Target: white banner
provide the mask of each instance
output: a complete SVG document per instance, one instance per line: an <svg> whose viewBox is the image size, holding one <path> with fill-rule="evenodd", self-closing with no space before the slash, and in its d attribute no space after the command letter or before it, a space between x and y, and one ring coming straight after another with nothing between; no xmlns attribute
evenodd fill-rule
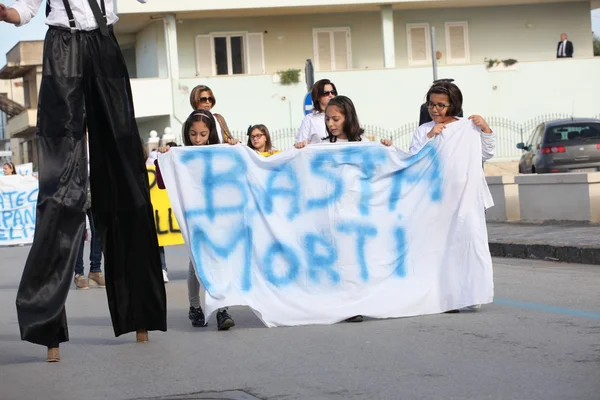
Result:
<svg viewBox="0 0 600 400"><path fill-rule="evenodd" d="M26 163L24 164L17 165L15 166L17 173L17 174L25 176L32 176L33 174L33 163Z"/></svg>
<svg viewBox="0 0 600 400"><path fill-rule="evenodd" d="M268 327L335 323L356 315L379 318L400 317L437 313L472 305L488 303L493 300L493 278L484 213L484 196L487 190L483 177L480 138L458 131L431 140L417 155L411 156L395 148L388 148L378 143L363 143L311 145L301 150L292 149L265 159L245 146L222 145L176 148L159 156L160 167L175 214L198 275L207 291L205 310L208 316L221 306L249 305Z"/></svg>
<svg viewBox="0 0 600 400"><path fill-rule="evenodd" d="M38 193L38 180L32 176L9 175L11 176L0 176L0 246L32 243L35 228L36 216L36 209Z"/></svg>

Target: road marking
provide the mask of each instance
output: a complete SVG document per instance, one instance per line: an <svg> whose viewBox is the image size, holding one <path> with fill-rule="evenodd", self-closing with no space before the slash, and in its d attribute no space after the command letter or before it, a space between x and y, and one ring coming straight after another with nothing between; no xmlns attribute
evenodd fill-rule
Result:
<svg viewBox="0 0 600 400"><path fill-rule="evenodd" d="M493 303L515 307L535 310L565 315L588 318L600 320L600 313L586 311L574 309L552 306L541 304L525 302L521 302L517 301L499 298L495 298Z"/></svg>

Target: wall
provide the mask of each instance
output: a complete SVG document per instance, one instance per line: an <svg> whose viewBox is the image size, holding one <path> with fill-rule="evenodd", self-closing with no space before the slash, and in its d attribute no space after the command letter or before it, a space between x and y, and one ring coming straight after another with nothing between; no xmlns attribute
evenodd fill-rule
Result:
<svg viewBox="0 0 600 400"><path fill-rule="evenodd" d="M230 10L262 8L301 7L317 7L325 4L330 5L357 5L368 4L377 5L382 2L378 0L287 0L283 2L279 0L225 0L212 2L206 1L199 3L198 0L177 0L148 2L147 4L141 4L136 0L119 0L116 5L116 11L120 14L153 13L166 12L175 12L202 9L207 11L214 10ZM390 1L394 3L412 2L412 0Z"/></svg>
<svg viewBox="0 0 600 400"><path fill-rule="evenodd" d="M136 36L136 51L135 53L137 78L163 78L168 77L166 57L166 53L164 31L162 20L157 20L138 33Z"/></svg>
<svg viewBox="0 0 600 400"><path fill-rule="evenodd" d="M436 28L437 48L445 55L440 61L440 66L446 64L445 22L468 21L471 64L482 65L485 58L503 59L514 58L521 62L554 59L561 32L567 32L576 49L575 57L582 58L593 57L590 10L589 3L540 4L521 6L455 8L428 10L394 10L396 66L400 68L408 67L406 29L408 23L429 23ZM353 69L362 70L383 68L383 57L380 16L379 12L362 12L358 13L298 15L245 18L220 18L183 20L177 26L178 31L180 72L181 77L196 77L196 54L194 40L197 35L218 32L243 31L264 33L265 64L268 75L283 69L294 68L303 69L306 58L314 58L312 29L327 27L350 27L351 33Z"/></svg>
<svg viewBox="0 0 600 400"><path fill-rule="evenodd" d="M142 121L137 123L140 136L144 142L148 141L150 131L154 130L157 131L159 139L164 134L164 130L166 127L170 127L170 120L168 116L154 117L156 118L145 119Z"/></svg>
<svg viewBox="0 0 600 400"><path fill-rule="evenodd" d="M516 185L514 176L493 176L486 178L489 189L494 201L494 206L487 210L486 215L486 219L490 221L520 221L520 210L518 185Z"/></svg>
<svg viewBox="0 0 600 400"><path fill-rule="evenodd" d="M583 173L566 173L564 174L549 174L528 176L524 175L515 177L515 181L519 186L520 213L522 221L534 221L555 220L600 222L598 213L593 211L591 206L593 203L598 204L600 199L596 197L590 198L591 187L600 185L600 173L587 174Z"/></svg>
<svg viewBox="0 0 600 400"><path fill-rule="evenodd" d="M482 65L460 66L445 66L440 68L439 76L454 76L465 97L464 108L466 115L479 114L487 117L502 117L510 121L523 121L548 113L566 113L578 117L591 117L599 115L596 96L600 91L600 58L519 63L515 71L490 72ZM394 137L398 144L409 142L414 129L406 124L414 124L418 119L418 111L431 82L431 70L427 68L412 68L362 71L348 71L316 74L316 79L327 77L333 80L341 93L352 98L356 106L361 123L382 136ZM182 122L190 112L189 93L195 85L206 84L213 89L218 100L215 110L225 116L232 130L245 130L249 124L264 123L272 130L298 128L303 117L303 98L307 90L304 83L287 86L274 83L270 75L181 79L175 95L175 114ZM136 114L147 116L167 114L171 111L168 80L133 80ZM520 140L519 133L506 127L492 125L498 134L497 158L519 157L522 152L514 147Z"/></svg>
<svg viewBox="0 0 600 400"><path fill-rule="evenodd" d="M380 24L380 17L378 11L369 13L333 14L325 14L248 18L209 19L203 20L183 20L177 26L178 46L181 77L196 77L196 62L195 39L197 35L221 32L239 31L253 33L263 32L264 44L265 66L267 74L273 74L280 70L294 68L303 69L307 58L313 59L313 40L312 29L328 27L350 27L353 50L352 64L355 69L375 69L383 67L381 31Z"/></svg>
<svg viewBox="0 0 600 400"><path fill-rule="evenodd" d="M173 107L171 92L170 79L156 79L131 79L131 84L136 118L153 117L163 115L170 115Z"/></svg>
<svg viewBox="0 0 600 400"><path fill-rule="evenodd" d="M450 8L431 10L398 10L394 12L396 44L397 67L408 67L407 54L406 23L428 23L436 28L436 47L445 55L440 61L441 66L446 63L445 22L468 21L471 64L482 64L485 58L504 59L512 58L522 62L554 59L561 33L566 31L575 48L575 57L593 57L590 10L589 2L574 3L542 4L515 6L460 8Z"/></svg>
<svg viewBox="0 0 600 400"><path fill-rule="evenodd" d="M488 220L497 221L504 221L509 220L527 222L559 221L600 222L600 173L565 173L561 174L545 174L541 175L533 174L510 177L490 177L486 178L496 205L488 211L486 216Z"/></svg>

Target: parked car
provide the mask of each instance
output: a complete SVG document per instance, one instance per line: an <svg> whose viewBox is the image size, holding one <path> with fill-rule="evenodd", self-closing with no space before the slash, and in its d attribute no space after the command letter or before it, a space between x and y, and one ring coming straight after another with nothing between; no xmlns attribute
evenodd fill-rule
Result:
<svg viewBox="0 0 600 400"><path fill-rule="evenodd" d="M559 120L543 123L536 127L527 143L518 143L516 147L524 151L519 163L519 173L548 173L571 172L592 172L600 170L600 120L596 119L573 118L571 119Z"/></svg>

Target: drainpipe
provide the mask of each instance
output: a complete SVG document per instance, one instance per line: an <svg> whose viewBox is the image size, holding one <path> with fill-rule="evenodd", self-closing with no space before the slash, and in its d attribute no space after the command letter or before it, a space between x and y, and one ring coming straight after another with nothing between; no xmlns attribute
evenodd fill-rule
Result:
<svg viewBox="0 0 600 400"><path fill-rule="evenodd" d="M432 65L433 71L433 79L435 82L438 78L438 70L436 54L437 50L436 49L435 30L435 26L431 26L430 30L431 44Z"/></svg>
<svg viewBox="0 0 600 400"><path fill-rule="evenodd" d="M170 124L172 129L175 121L182 127L184 123L177 117L176 108L176 96L180 90L179 79L179 62L177 40L177 22L174 14L169 14L162 17L164 29L166 51L168 75L170 80L171 89L172 105L171 119ZM180 129L174 129L179 133ZM178 133L176 137L181 137Z"/></svg>

